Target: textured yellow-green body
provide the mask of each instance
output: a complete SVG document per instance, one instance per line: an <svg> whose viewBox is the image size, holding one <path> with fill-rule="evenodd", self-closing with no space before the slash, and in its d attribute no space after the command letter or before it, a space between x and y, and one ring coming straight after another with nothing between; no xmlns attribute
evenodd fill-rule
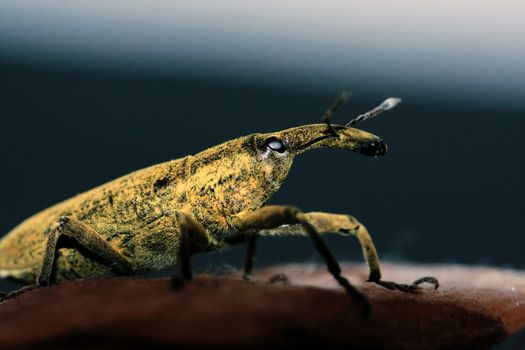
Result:
<svg viewBox="0 0 525 350"><path fill-rule="evenodd" d="M240 149L238 144L247 141L243 137L192 156L155 165L129 174L67 200L38 213L18 225L0 241L0 275L28 282L34 281L42 263L46 239L53 224L62 216L71 216L91 226L119 252L129 258L137 272L163 269L175 265L178 257L179 229L175 212L180 211L191 214L207 228L209 233L225 234L230 230L229 221L232 216L246 210L251 211L260 207L269 196L260 186L263 174L255 174L248 167L253 160L253 155L240 152L234 157L224 157L224 153ZM111 269L81 254L77 248L60 248L56 264L56 282L86 277L112 275ZM239 182L245 182L245 186L239 186Z"/></svg>
<svg viewBox="0 0 525 350"><path fill-rule="evenodd" d="M204 226L210 236L208 250L225 246L223 239L236 230L235 221L253 212L263 206L284 181L292 164L293 156L312 148L326 147L359 150L360 142L369 142L379 139L374 135L355 129L337 126L338 135L331 135L324 124L313 124L294 128L270 134L255 134L232 140L206 150L196 155L155 165L129 174L74 197L42 211L24 221L7 234L0 242L0 277L10 277L32 284L40 271L44 255L46 240L52 226L63 216L68 216L87 224L131 262L134 272L153 271L167 268L176 265L179 254L180 229L177 221L176 212L187 213ZM53 283L87 277L113 275L111 268L96 261L78 247L68 246L59 248L54 270ZM263 144L271 136L285 140L291 153L281 155L264 149Z"/></svg>

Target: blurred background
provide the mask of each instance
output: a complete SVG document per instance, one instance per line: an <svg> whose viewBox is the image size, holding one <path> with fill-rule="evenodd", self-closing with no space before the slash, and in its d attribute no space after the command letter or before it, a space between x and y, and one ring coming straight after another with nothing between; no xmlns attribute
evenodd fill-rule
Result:
<svg viewBox="0 0 525 350"><path fill-rule="evenodd" d="M195 153L235 137L316 122L342 89L353 90L351 101L335 115L334 122L343 124L392 96L403 98L403 103L394 110L359 126L384 138L390 148L386 156L376 159L334 150L318 150L298 158L286 182L271 202L297 205L304 210L354 214L369 228L383 260L435 263L479 264L525 269L524 150L525 114L525 6L519 1L480 2L447 0L438 2L402 1L219 1L74 1L37 1L1 1L0 6L0 192L0 234L4 234L26 217L48 206L124 174L149 165ZM309 239L285 237L259 240L258 264L319 261ZM241 266L245 249L241 247L196 258L196 265L203 269L224 264ZM354 240L333 236L326 239L340 260L362 261L360 249Z"/></svg>

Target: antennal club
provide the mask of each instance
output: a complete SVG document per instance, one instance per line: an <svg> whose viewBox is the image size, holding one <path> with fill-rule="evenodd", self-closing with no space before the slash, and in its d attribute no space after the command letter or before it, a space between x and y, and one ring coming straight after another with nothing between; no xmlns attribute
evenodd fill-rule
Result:
<svg viewBox="0 0 525 350"><path fill-rule="evenodd" d="M325 112L323 116L323 120L327 125L328 129L333 136L337 136L337 132L336 131L330 122L330 120L333 114L344 104L348 101L351 95L351 91L347 90L343 90L340 95L333 104L333 105L328 108Z"/></svg>
<svg viewBox="0 0 525 350"><path fill-rule="evenodd" d="M369 111L365 113L360 115L352 120L346 124L347 127L353 125L360 123L364 121L375 117L380 114L393 108L399 104L402 100L399 98L395 98L391 97L382 102L380 105Z"/></svg>

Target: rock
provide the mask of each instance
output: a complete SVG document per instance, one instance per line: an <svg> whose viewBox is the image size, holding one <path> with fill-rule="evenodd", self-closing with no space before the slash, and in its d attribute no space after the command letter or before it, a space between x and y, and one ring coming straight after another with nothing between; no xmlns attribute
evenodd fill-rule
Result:
<svg viewBox="0 0 525 350"><path fill-rule="evenodd" d="M193 281L174 289L169 279L110 278L78 281L34 290L0 304L0 349L70 349L106 349L140 347L157 348L226 348L230 349L302 346L316 346L326 348L422 348L429 349L452 348L487 348L525 327L525 274L513 271L487 268L471 268L457 265L423 266L384 264L383 269L385 279L406 283L424 275L433 275L441 280L438 291L428 287L417 293L411 294L388 290L374 284L366 283L366 271L362 266L344 265L344 274L367 295L373 311L366 319L360 315L356 303L336 284L323 266L311 265L284 265L258 270L253 281L246 281L236 276L223 277L208 275L196 276ZM290 279L275 278L273 283L266 282L277 273L282 273Z"/></svg>

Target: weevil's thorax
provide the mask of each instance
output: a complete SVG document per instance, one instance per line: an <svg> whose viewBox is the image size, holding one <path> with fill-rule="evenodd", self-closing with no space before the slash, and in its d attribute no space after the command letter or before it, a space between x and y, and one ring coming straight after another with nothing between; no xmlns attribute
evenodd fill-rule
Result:
<svg viewBox="0 0 525 350"><path fill-rule="evenodd" d="M230 226L232 217L240 213L254 211L266 203L273 194L277 191L287 175L292 163L292 158L269 150L265 145L265 139L263 135L255 134L232 140L204 151L192 157L186 189L191 211L195 218L201 222L208 230L215 231L227 230Z"/></svg>

